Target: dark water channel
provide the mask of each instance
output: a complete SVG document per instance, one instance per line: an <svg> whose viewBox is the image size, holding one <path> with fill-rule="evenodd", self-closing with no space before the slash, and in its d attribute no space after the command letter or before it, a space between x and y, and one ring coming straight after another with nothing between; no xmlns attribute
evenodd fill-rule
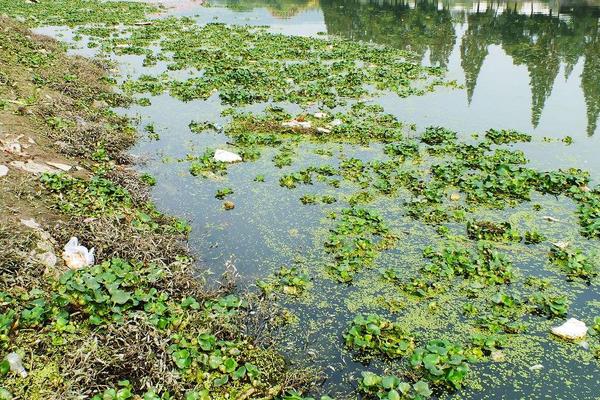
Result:
<svg viewBox="0 0 600 400"><path fill-rule="evenodd" d="M521 146L536 168L578 167L590 171L595 183L600 180L600 3L579 1L559 2L474 2L298 0L213 1L205 8L192 1L167 2L171 14L193 16L201 24L214 21L238 24L269 25L274 32L297 35L316 35L320 32L411 50L420 56L423 63L447 68L449 77L461 83L462 89L441 88L425 96L402 98L388 94L374 100L400 119L418 126L441 125L458 131L464 138L491 128L511 128L532 134L535 140ZM225 125L218 97L185 103L166 95L151 97L152 105L126 111L140 118L140 127L153 122L161 140L143 139L132 151L147 160L140 168L158 178L153 197L161 211L190 219L193 227L190 244L202 264L218 276L231 258L240 274L241 286L252 288L256 280L268 276L280 267L296 265L306 270L313 280L309 294L298 300L282 297L281 303L295 314L298 322L282 329L280 343L293 364L322 367L327 376L321 392L339 398L351 398L361 370L394 372L398 366L380 359L360 364L343 346L342 333L357 312L373 312L401 319L425 337L463 338L470 327L455 305L464 299L450 293L439 298L437 308L427 304L411 304L394 312L387 306L399 293L381 281L377 267L361 274L351 287L336 283L327 274L323 242L333 222L325 218L328 211L338 211L347 204L304 206L297 200L303 193L344 193L348 188L333 189L319 183L292 191L279 186L279 176L307 165L336 164L341 154L368 160L382 155L380 147L329 146L333 157L315 155L309 145L301 146L300 154L291 167L275 168L268 150L259 161L232 166L223 181L208 180L190 176L187 163L176 162L188 154L201 154L205 148L225 145L227 137L218 133L193 134L188 127L191 120L213 120ZM556 322L535 318L514 348L506 350L508 362L475 365L473 384L459 393L442 396L467 399L600 399L600 366L583 347L553 340L547 332ZM421 254L424 246L433 243L434 229L402 215L402 196L377 200L368 207L380 210L393 229L401 234L401 245L377 258L378 267L398 266L413 274L424 262ZM591 249L599 246L580 237L571 205L558 198L534 199L559 219L571 222L558 227L530 217L531 203L503 211L482 211L482 215L509 219L519 226L540 228L553 241L569 239ZM552 277L571 297L570 315L582 319L600 315L600 289L566 282L562 276L543 269L547 254L542 250L529 254L511 253L516 266L525 274ZM117 58L122 76L137 76L144 72L140 59L131 56ZM214 193L224 187L232 187L235 210L225 211ZM253 182L256 175L265 175L265 183ZM560 140L567 135L574 141L568 146ZM545 366L541 371L529 370L535 363Z"/></svg>

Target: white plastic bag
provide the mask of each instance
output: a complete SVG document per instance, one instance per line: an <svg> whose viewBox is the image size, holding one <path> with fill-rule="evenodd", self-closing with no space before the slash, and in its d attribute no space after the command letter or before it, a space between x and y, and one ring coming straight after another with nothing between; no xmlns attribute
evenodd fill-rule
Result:
<svg viewBox="0 0 600 400"><path fill-rule="evenodd" d="M71 269L80 269L84 267L89 266L94 264L94 248L88 250L85 246L79 245L78 239L76 237L72 237L69 241L64 247L64 250L62 256L67 266Z"/></svg>
<svg viewBox="0 0 600 400"><path fill-rule="evenodd" d="M570 318L562 325L557 327L553 327L551 331L555 335L565 339L575 340L580 339L586 336L588 329L585 323L574 318Z"/></svg>
<svg viewBox="0 0 600 400"><path fill-rule="evenodd" d="M11 352L6 356L6 360L8 361L10 368L11 371L18 374L23 378L27 377L28 373L27 372L22 364L22 362L21 358L17 353L13 352Z"/></svg>
<svg viewBox="0 0 600 400"><path fill-rule="evenodd" d="M238 154L230 152L225 150L219 149L215 150L214 159L216 161L228 163L242 162L242 159Z"/></svg>

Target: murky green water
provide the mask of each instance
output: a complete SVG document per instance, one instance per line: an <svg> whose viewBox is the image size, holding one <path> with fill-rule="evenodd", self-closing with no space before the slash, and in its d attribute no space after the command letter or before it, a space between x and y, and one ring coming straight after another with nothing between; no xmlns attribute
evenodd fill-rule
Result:
<svg viewBox="0 0 600 400"><path fill-rule="evenodd" d="M199 24L215 21L237 24L268 25L273 31L294 35L314 35L324 32L352 39L412 50L420 56L423 63L447 68L449 77L465 86L459 89L441 88L425 96L403 98L389 94L373 100L403 121L416 124L419 129L436 124L457 130L463 137L492 128L514 128L534 135L533 142L521 145L534 166L544 169L574 166L589 170L595 183L600 179L600 131L597 127L600 110L600 5L584 2L501 2L493 3L451 2L350 1L332 0L256 1L214 1L208 9L187 1L166 3L175 6L170 13L195 17ZM368 160L381 157L381 146L361 147L330 144L333 156L314 155L311 145L302 145L292 167L275 168L267 151L259 161L232 166L223 180L208 180L190 176L186 162L176 162L189 154L201 154L205 148L223 146L229 138L219 133L193 134L187 126L193 120L226 123L218 97L185 103L164 95L150 98L153 105L126 110L141 119L140 127L153 122L161 140L142 140L132 152L146 159L140 168L158 178L152 195L162 211L191 219L193 229L190 244L203 266L220 275L226 261L232 258L240 274L240 286L253 288L256 279L267 277L280 267L296 265L306 270L313 280L309 294L298 299L282 297L280 302L297 316L298 322L280 330L280 345L294 364L320 366L327 376L321 391L337 398L351 398L361 370L395 372L399 365L382 359L360 364L343 346L342 334L357 312L374 312L401 320L423 339L442 337L459 341L473 331L470 322L459 311L467 299L450 290L435 299L436 303L404 298L393 286L381 281L379 269L392 266L414 275L423 264L422 249L437 242L435 229L403 215L403 196L379 198L367 207L380 210L401 241L395 249L382 253L374 267L360 274L351 286L338 284L326 272L327 256L322 245L334 222L326 218L327 211L338 211L347 204L303 206L298 198L305 193L348 193L350 188L333 189L320 183L290 191L279 186L279 176L307 165L338 164L341 155ZM442 395L459 398L600 399L600 367L585 347L552 339L547 331L558 322L531 316L526 334L517 335L505 350L507 362L476 364L471 385L459 393ZM539 228L551 241L570 240L587 249L599 249L596 242L582 238L570 202L545 196L513 209L482 211L482 215L497 219L506 218L522 229ZM523 275L549 277L556 286L569 293L570 316L588 320L600 315L600 290L596 287L565 281L564 276L545 267L547 247L526 250L524 246L507 246L506 250ZM140 57L116 57L123 76L138 76L145 71ZM232 187L235 210L223 211L222 202L213 197L222 187ZM564 222L556 225L533 215L532 203L541 203L546 213ZM558 139L571 136L575 142L568 147ZM530 371L530 365L543 364L542 371ZM253 182L256 175L265 175L265 183Z"/></svg>

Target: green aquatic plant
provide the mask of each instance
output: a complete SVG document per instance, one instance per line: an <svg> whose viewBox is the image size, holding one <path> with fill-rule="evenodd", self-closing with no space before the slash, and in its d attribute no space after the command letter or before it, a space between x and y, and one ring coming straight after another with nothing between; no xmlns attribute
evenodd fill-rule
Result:
<svg viewBox="0 0 600 400"><path fill-rule="evenodd" d="M145 3L133 3L125 1L108 1L102 4L89 0L62 0L44 1L37 3L33 3L5 0L0 0L0 14L23 17L30 22L39 25L63 25L74 26L101 23L110 25L129 24L136 22L144 18L147 13L157 11L156 7Z"/></svg>
<svg viewBox="0 0 600 400"><path fill-rule="evenodd" d="M362 372L362 377L359 382L359 391L365 397L361 397L370 400L424 400L430 398L434 392L430 388L428 383L424 381L419 381L413 384L401 381L398 377L389 375L383 376L377 375L371 372Z"/></svg>
<svg viewBox="0 0 600 400"><path fill-rule="evenodd" d="M233 189L228 187L227 188L223 188L216 191L215 198L220 199L222 199L221 200L234 193Z"/></svg>
<svg viewBox="0 0 600 400"><path fill-rule="evenodd" d="M505 347L507 338L503 335L478 333L471 336L471 344L467 352L480 359L489 356L494 352Z"/></svg>
<svg viewBox="0 0 600 400"><path fill-rule="evenodd" d="M424 269L424 271L440 277L445 276L461 276L467 279L472 279L490 285L498 285L508 283L513 279L514 271L512 264L505 255L496 251L491 247L483 243L478 243L476 254L470 251L452 244L445 246L440 250L436 251L429 247L424 250L424 256L432 261Z"/></svg>
<svg viewBox="0 0 600 400"><path fill-rule="evenodd" d="M427 127L425 131L421 137L421 141L426 144L433 146L445 145L454 143L457 139L457 133L442 127L435 127L431 126Z"/></svg>
<svg viewBox="0 0 600 400"><path fill-rule="evenodd" d="M267 294L275 292L279 292L290 295L300 295L306 291L310 284L310 278L306 273L301 271L296 267L286 268L288 267L281 267L274 275L271 279L257 281L257 286Z"/></svg>
<svg viewBox="0 0 600 400"><path fill-rule="evenodd" d="M414 338L400 324L393 322L374 314L367 315L357 315L353 320L349 329L344 335L346 346L367 354L383 354L391 358L406 356L411 354L414 348Z"/></svg>
<svg viewBox="0 0 600 400"><path fill-rule="evenodd" d="M192 161L189 168L190 172L193 176L200 176L207 177L213 175L225 175L227 172L227 163L221 162L214 159L215 149L207 149L201 156L197 157L188 157L188 160Z"/></svg>
<svg viewBox="0 0 600 400"><path fill-rule="evenodd" d="M526 231L524 234L524 243L527 244L538 244L543 242L548 239L542 234L536 230L532 230L530 231Z"/></svg>
<svg viewBox="0 0 600 400"><path fill-rule="evenodd" d="M563 317L567 315L568 309L568 303L566 295L552 295L540 292L533 294L529 301L535 306L537 312L550 318Z"/></svg>
<svg viewBox="0 0 600 400"><path fill-rule="evenodd" d="M353 207L342 211L340 220L335 228L330 229L330 234L325 244L326 251L334 257L334 262L331 266L331 271L340 282L348 282L352 281L354 274L371 265L379 252L390 247L395 243L396 239L378 213L366 209Z"/></svg>
<svg viewBox="0 0 600 400"><path fill-rule="evenodd" d="M580 249L574 248L564 248L553 247L550 252L549 258L552 263L556 265L571 278L580 278L588 280L597 275L598 273L598 264L583 253Z"/></svg>
<svg viewBox="0 0 600 400"><path fill-rule="evenodd" d="M493 143L498 145L519 142L530 142L532 138L531 135L513 130L509 130L503 129L499 130L495 129L490 129L485 132L485 138L489 140Z"/></svg>
<svg viewBox="0 0 600 400"><path fill-rule="evenodd" d="M90 181L79 178L73 178L65 174L59 174L45 173L39 178L44 187L54 194L56 198L58 206L61 211L71 214L93 216L122 213L132 208L132 200L127 190L117 185L111 181L101 176L94 176Z"/></svg>
<svg viewBox="0 0 600 400"><path fill-rule="evenodd" d="M92 267L81 270L67 272L60 277L59 281L60 285L59 292L63 298L65 303L77 308L95 325L100 325L124 319L124 314L134 310L151 309L155 323L159 326L164 327L169 323L167 307L165 303L168 298L158 293L156 289L151 287L152 283L156 282L161 278L164 271L156 266L150 265L144 267L140 265L133 265L121 259L113 259Z"/></svg>
<svg viewBox="0 0 600 400"><path fill-rule="evenodd" d="M218 129L216 125L209 121L204 121L200 122L196 121L192 121L188 126L190 130L194 133L202 133L210 130L214 131L218 131Z"/></svg>
<svg viewBox="0 0 600 400"><path fill-rule="evenodd" d="M517 230L513 228L509 222L497 223L489 221L469 221L467 224L467 234L472 240L509 241L521 241L521 236Z"/></svg>
<svg viewBox="0 0 600 400"><path fill-rule="evenodd" d="M159 56L167 60L169 70L193 69L203 71L202 75L183 80L172 79L167 76L160 76L161 85L173 96L185 101L209 98L215 88L223 104L239 105L269 101L289 101L300 104L319 102L330 107L343 103L346 98L359 99L373 93L366 85L376 90L388 90L404 96L423 93L442 83L439 79L444 72L437 68L423 67L411 60L411 53L384 47L380 47L332 38L327 39L284 35L271 33L261 27L231 26L213 23L201 26L195 24L189 19L164 18L149 26L136 26L128 28L130 36L126 40L120 38L106 45L110 49L124 42L143 48L159 46ZM414 85L418 81L430 81L431 85L419 88ZM135 82L126 84L130 89L138 86Z"/></svg>
<svg viewBox="0 0 600 400"><path fill-rule="evenodd" d="M587 237L594 238L600 238L600 189L597 188L589 192L582 191L579 189L571 190L572 195L578 204L577 211L582 229L582 234Z"/></svg>
<svg viewBox="0 0 600 400"><path fill-rule="evenodd" d="M157 182L156 178L151 175L147 173L145 173L140 176L140 180L149 186L155 186Z"/></svg>
<svg viewBox="0 0 600 400"><path fill-rule="evenodd" d="M329 195L323 195L321 196L317 195L307 194L300 197L300 199L301 203L306 205L309 204L315 204L319 203L326 204L332 204L336 202L338 200L334 197Z"/></svg>
<svg viewBox="0 0 600 400"><path fill-rule="evenodd" d="M426 346L417 348L412 355L410 362L413 368L419 373L423 375L423 379L437 385L442 385L457 389L460 389L470 369L463 349L460 345L444 340L430 340Z"/></svg>

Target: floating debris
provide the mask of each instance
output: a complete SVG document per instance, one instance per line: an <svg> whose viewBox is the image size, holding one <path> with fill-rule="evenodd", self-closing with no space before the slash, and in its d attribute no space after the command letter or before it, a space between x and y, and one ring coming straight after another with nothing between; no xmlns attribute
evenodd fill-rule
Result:
<svg viewBox="0 0 600 400"><path fill-rule="evenodd" d="M235 204L231 201L225 201L223 204L223 208L226 210L231 210L235 208Z"/></svg>
<svg viewBox="0 0 600 400"><path fill-rule="evenodd" d="M571 318L563 324L557 327L552 328L552 333L557 336L561 337L561 338L573 340L582 338L586 336L588 328L585 323L574 318Z"/></svg>
<svg viewBox="0 0 600 400"><path fill-rule="evenodd" d="M308 121L303 121L293 120L286 122L282 123L282 126L286 127L295 128L299 128L308 129L312 127L312 124Z"/></svg>
<svg viewBox="0 0 600 400"><path fill-rule="evenodd" d="M225 150L217 149L214 154L214 160L217 161L221 162L230 163L240 162L243 160L242 159L238 154L231 152Z"/></svg>
<svg viewBox="0 0 600 400"><path fill-rule="evenodd" d="M455 192L450 195L450 200L455 201L459 201L461 199L461 195L460 194Z"/></svg>
<svg viewBox="0 0 600 400"><path fill-rule="evenodd" d="M558 248L559 249L564 251L570 244L569 242L565 241L560 241L558 242L552 242L551 244Z"/></svg>
<svg viewBox="0 0 600 400"><path fill-rule="evenodd" d="M4 165L0 165L0 177L3 177L7 175L9 171L9 169L8 167Z"/></svg>
<svg viewBox="0 0 600 400"><path fill-rule="evenodd" d="M544 219L551 222L560 222L560 220L554 217L550 216L543 216Z"/></svg>
<svg viewBox="0 0 600 400"><path fill-rule="evenodd" d="M78 239L76 237L72 237L66 245L65 245L62 257L66 264L70 269L80 269L84 267L89 266L94 264L94 248L88 250L86 246L79 245Z"/></svg>
<svg viewBox="0 0 600 400"><path fill-rule="evenodd" d="M315 118L322 119L326 118L328 115L327 113L321 112L316 112L314 115Z"/></svg>
<svg viewBox="0 0 600 400"><path fill-rule="evenodd" d="M321 133L331 133L331 130L326 128L320 127L319 126L316 130Z"/></svg>
<svg viewBox="0 0 600 400"><path fill-rule="evenodd" d="M529 367L530 372L531 371L538 371L542 369L543 369L543 365L541 364L536 364Z"/></svg>

